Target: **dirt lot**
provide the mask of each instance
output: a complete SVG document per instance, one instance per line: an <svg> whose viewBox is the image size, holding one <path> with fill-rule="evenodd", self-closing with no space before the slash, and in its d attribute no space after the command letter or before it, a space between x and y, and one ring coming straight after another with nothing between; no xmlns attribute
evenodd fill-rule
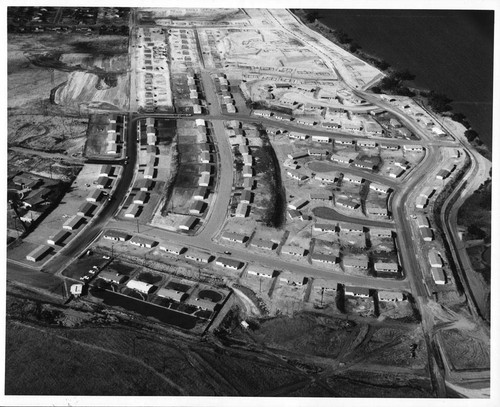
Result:
<svg viewBox="0 0 500 407"><path fill-rule="evenodd" d="M474 333L463 330L455 329L441 331L440 335L445 347L445 352L453 369L459 370L472 369L490 369L490 353L489 349L482 339L475 337Z"/></svg>

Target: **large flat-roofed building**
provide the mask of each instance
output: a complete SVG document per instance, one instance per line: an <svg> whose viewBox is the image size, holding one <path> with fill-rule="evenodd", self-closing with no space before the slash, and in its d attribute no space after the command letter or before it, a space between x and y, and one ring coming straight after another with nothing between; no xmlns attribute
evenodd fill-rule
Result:
<svg viewBox="0 0 500 407"><path fill-rule="evenodd" d="M92 191L92 192L86 199L87 202L95 203L95 202L99 201L100 198L102 194L102 191L98 189L96 189Z"/></svg>
<svg viewBox="0 0 500 407"><path fill-rule="evenodd" d="M289 216L291 220L299 219L300 220L304 220L304 219L301 212L297 210L290 209L289 211L288 209L288 216Z"/></svg>
<svg viewBox="0 0 500 407"><path fill-rule="evenodd" d="M191 260L202 263L208 263L212 260L214 256L208 253L190 249L185 255L185 259Z"/></svg>
<svg viewBox="0 0 500 407"><path fill-rule="evenodd" d="M124 216L127 218L136 218L139 214L142 208L141 206L135 204L131 204L126 211Z"/></svg>
<svg viewBox="0 0 500 407"><path fill-rule="evenodd" d="M67 220L63 225L63 229L70 230L74 230L78 229L81 224L85 221L85 218L81 216L75 215Z"/></svg>
<svg viewBox="0 0 500 407"><path fill-rule="evenodd" d="M155 145L157 141L157 139L156 135L152 134L148 134L147 137L147 144L150 145Z"/></svg>
<svg viewBox="0 0 500 407"><path fill-rule="evenodd" d="M134 198L133 203L137 205L144 205L147 200L149 196L149 193L145 191L140 191Z"/></svg>
<svg viewBox="0 0 500 407"><path fill-rule="evenodd" d="M91 203L91 202L84 202L79 208L77 212L77 215L80 216L92 216L93 213L96 207L96 206Z"/></svg>
<svg viewBox="0 0 500 407"><path fill-rule="evenodd" d="M423 240L428 242L433 241L433 234L432 230L428 227L423 227L419 229L422 235Z"/></svg>
<svg viewBox="0 0 500 407"><path fill-rule="evenodd" d="M105 177L109 177L113 172L113 167L110 165L102 165L101 168L99 176Z"/></svg>
<svg viewBox="0 0 500 407"><path fill-rule="evenodd" d="M116 241L120 241L124 242L124 241L128 240L129 236L127 232L118 231L114 230L108 230L103 233L103 235L104 239Z"/></svg>
<svg viewBox="0 0 500 407"><path fill-rule="evenodd" d="M311 139L312 139L313 142L324 143L329 143L331 142L331 138L329 136L325 136L313 135Z"/></svg>
<svg viewBox="0 0 500 407"><path fill-rule="evenodd" d="M355 159L352 163L352 165L358 168L359 168L372 171L376 166L373 162L359 159Z"/></svg>
<svg viewBox="0 0 500 407"><path fill-rule="evenodd" d="M387 228L370 228L370 236L373 237L391 238L392 236L392 230Z"/></svg>
<svg viewBox="0 0 500 407"><path fill-rule="evenodd" d="M33 262L37 262L43 258L49 253L53 250L52 247L44 245L40 245L26 256L26 260Z"/></svg>
<svg viewBox="0 0 500 407"><path fill-rule="evenodd" d="M244 263L238 260L233 259L224 257L218 257L216 260L216 265L234 270L238 270L242 267Z"/></svg>
<svg viewBox="0 0 500 407"><path fill-rule="evenodd" d="M293 170L289 169L291 170L287 170L287 175L291 178L300 181L304 181L308 179L308 176L299 172L300 171Z"/></svg>
<svg viewBox="0 0 500 407"><path fill-rule="evenodd" d="M423 152L424 149L423 146L414 144L416 145L403 145L403 149L406 151L415 152Z"/></svg>
<svg viewBox="0 0 500 407"><path fill-rule="evenodd" d="M357 202L352 200L348 198L343 198L341 197L336 199L336 205L341 206L345 208L353 210L357 208L359 205Z"/></svg>
<svg viewBox="0 0 500 407"><path fill-rule="evenodd" d="M267 110L253 110L253 114L257 116L266 117L271 117L272 113L271 111Z"/></svg>
<svg viewBox="0 0 500 407"><path fill-rule="evenodd" d="M249 190L243 190L241 193L240 198L240 202L243 203L249 204L252 203L253 199L253 193Z"/></svg>
<svg viewBox="0 0 500 407"><path fill-rule="evenodd" d="M415 205L416 205L416 208L421 209L422 209L426 207L428 203L428 199L422 196L418 196L420 197L417 197Z"/></svg>
<svg viewBox="0 0 500 407"><path fill-rule="evenodd" d="M211 177L210 174L204 173L202 173L198 181L198 185L201 187L207 187L209 186Z"/></svg>
<svg viewBox="0 0 500 407"><path fill-rule="evenodd" d="M179 229L182 230L186 230L186 231L190 230L197 224L198 220L198 218L194 216L190 216L184 220L179 226Z"/></svg>
<svg viewBox="0 0 500 407"><path fill-rule="evenodd" d="M298 150L287 154L287 157L293 160L299 159L302 158L307 157L309 154L307 150Z"/></svg>
<svg viewBox="0 0 500 407"><path fill-rule="evenodd" d="M99 272L98 277L99 278L103 279L105 281L117 284L121 284L125 281L126 281L128 277L119 273L105 270Z"/></svg>
<svg viewBox="0 0 500 407"><path fill-rule="evenodd" d="M61 245L67 237L71 234L69 231L65 230L61 230L53 236L48 239L47 242L48 244L53 246L57 245Z"/></svg>
<svg viewBox="0 0 500 407"><path fill-rule="evenodd" d="M426 215L421 214L417 214L416 216L417 224L419 228L430 227L429 220Z"/></svg>
<svg viewBox="0 0 500 407"><path fill-rule="evenodd" d="M405 170L410 168L410 165L408 161L402 158L399 158L395 160L394 165L395 165Z"/></svg>
<svg viewBox="0 0 500 407"><path fill-rule="evenodd" d="M361 269L367 269L368 267L368 259L361 259L348 257L344 257L343 260L343 265L346 267L351 267Z"/></svg>
<svg viewBox="0 0 500 407"><path fill-rule="evenodd" d="M310 202L305 198L298 198L288 204L288 207L293 210L298 210L302 208L308 204Z"/></svg>
<svg viewBox="0 0 500 407"><path fill-rule="evenodd" d="M366 139L367 140L358 140L356 143L358 147L370 148L374 148L378 145L377 144L374 140L370 140Z"/></svg>
<svg viewBox="0 0 500 407"><path fill-rule="evenodd" d="M97 181L96 189L97 188L102 189L107 187L110 181L110 179L109 178L104 176L100 176Z"/></svg>
<svg viewBox="0 0 500 407"><path fill-rule="evenodd" d="M144 179L151 179L155 178L155 171L156 171L154 167L153 166L149 166L145 168L144 173Z"/></svg>
<svg viewBox="0 0 500 407"><path fill-rule="evenodd" d="M141 179L137 181L135 186L141 191L149 191L153 189L154 185L154 181L153 181L149 179Z"/></svg>
<svg viewBox="0 0 500 407"><path fill-rule="evenodd" d="M136 291L138 291L144 294L148 294L156 287L153 285L142 281L131 279L133 280L129 280L126 284L127 287Z"/></svg>
<svg viewBox="0 0 500 407"><path fill-rule="evenodd" d="M198 298L189 297L184 303L195 307L203 310L212 312L214 311L217 304L208 300L206 300Z"/></svg>
<svg viewBox="0 0 500 407"><path fill-rule="evenodd" d="M281 253L298 257L302 257L305 255L305 251L303 248L295 246L289 245L284 245L283 247L282 245Z"/></svg>
<svg viewBox="0 0 500 407"><path fill-rule="evenodd" d="M332 199L332 194L329 192L325 192L322 191L318 192L311 192L310 195L310 200L313 201L331 201Z"/></svg>
<svg viewBox="0 0 500 407"><path fill-rule="evenodd" d="M307 134L295 132L290 132L289 134L288 132L288 137L291 139L305 140L309 137Z"/></svg>
<svg viewBox="0 0 500 407"><path fill-rule="evenodd" d="M185 247L181 245L168 242L169 243L162 243L159 248L162 251L164 251L171 254L178 255L182 254L186 249Z"/></svg>
<svg viewBox="0 0 500 407"><path fill-rule="evenodd" d="M267 278L271 279L273 277L274 271L272 270L254 266L249 266L247 272L249 276L254 276Z"/></svg>
<svg viewBox="0 0 500 407"><path fill-rule="evenodd" d="M435 284L442 285L446 284L446 277L444 272L442 268L438 267L431 267L431 274L435 283Z"/></svg>
<svg viewBox="0 0 500 407"><path fill-rule="evenodd" d="M384 131L383 130L382 126L376 122L371 122L371 121L365 123L365 130L367 133L376 134L383 134Z"/></svg>
<svg viewBox="0 0 500 407"><path fill-rule="evenodd" d="M156 295L160 297L169 299L177 302L181 302L182 298L185 294L186 293L182 292L172 289L163 287L156 292Z"/></svg>
<svg viewBox="0 0 500 407"><path fill-rule="evenodd" d="M372 206L367 206L366 209L367 214L379 217L388 217L388 212L387 208Z"/></svg>
<svg viewBox="0 0 500 407"><path fill-rule="evenodd" d="M375 261L374 266L375 271L380 272L384 272L397 273L399 269L398 264L395 262L376 262Z"/></svg>
<svg viewBox="0 0 500 407"><path fill-rule="evenodd" d="M117 146L116 142L110 141L107 142L106 153L109 154L117 154Z"/></svg>
<svg viewBox="0 0 500 407"><path fill-rule="evenodd" d="M333 161L339 164L348 164L352 161L350 157L343 156L338 154L332 154L330 158Z"/></svg>
<svg viewBox="0 0 500 407"><path fill-rule="evenodd" d="M358 233L363 233L363 226L361 225L349 222L339 222L338 225L341 232Z"/></svg>
<svg viewBox="0 0 500 407"><path fill-rule="evenodd" d="M248 241L248 236L246 235L232 232L228 232L226 231L221 234L222 239L228 240L234 242L241 243L245 243L247 239Z"/></svg>
<svg viewBox="0 0 500 407"><path fill-rule="evenodd" d="M211 161L211 157L210 153L205 152L201 152L203 153L200 153L200 159L201 163L210 163Z"/></svg>
<svg viewBox="0 0 500 407"><path fill-rule="evenodd" d="M240 202L237 207L235 212L235 216L238 217L244 218L248 216L250 207L250 205L243 203Z"/></svg>
<svg viewBox="0 0 500 407"><path fill-rule="evenodd" d="M389 171L389 176L392 178L398 178L406 171L402 168L398 167L396 168L391 168L390 173Z"/></svg>
<svg viewBox="0 0 500 407"><path fill-rule="evenodd" d="M364 182L364 178L355 175L349 174L344 174L343 180L349 182L353 183L360 184Z"/></svg>
<svg viewBox="0 0 500 407"><path fill-rule="evenodd" d="M377 294L378 294L379 301L386 302L397 302L404 301L404 297L403 293L400 292L384 291L379 290Z"/></svg>
<svg viewBox="0 0 500 407"><path fill-rule="evenodd" d="M420 192L419 196L426 197L424 198L429 199L434 193L435 189L432 187L426 187Z"/></svg>
<svg viewBox="0 0 500 407"><path fill-rule="evenodd" d="M337 177L336 179L335 175L328 175L316 174L315 177L315 179L322 182L322 183L331 184L337 182Z"/></svg>
<svg viewBox="0 0 500 407"><path fill-rule="evenodd" d="M330 224L320 223L316 223L313 227L313 231L320 232L325 232L332 233L336 232L337 226L337 224Z"/></svg>
<svg viewBox="0 0 500 407"><path fill-rule="evenodd" d="M450 174L450 172L449 171L445 169L441 169L438 173L437 172L436 179L441 180L443 180L447 178Z"/></svg>
<svg viewBox="0 0 500 407"><path fill-rule="evenodd" d="M135 235L130 239L129 243L136 246L140 247L151 248L157 244L157 241L154 240L146 237Z"/></svg>
<svg viewBox="0 0 500 407"><path fill-rule="evenodd" d="M368 298L370 295L370 291L368 288L353 286L345 286L344 291L345 295L363 298Z"/></svg>
<svg viewBox="0 0 500 407"><path fill-rule="evenodd" d="M200 200L195 200L191 206L189 210L189 213L195 215L201 215L205 210L207 205L204 201Z"/></svg>
<svg viewBox="0 0 500 407"><path fill-rule="evenodd" d="M252 240L251 246L259 248L266 250L274 250L277 245L275 242L269 240L259 239L256 239Z"/></svg>
<svg viewBox="0 0 500 407"><path fill-rule="evenodd" d="M431 266L432 267L439 268L443 267L443 263L441 258L439 254L436 250L433 249L428 252L428 259Z"/></svg>
<svg viewBox="0 0 500 407"><path fill-rule="evenodd" d="M380 148L386 150L395 151L399 150L400 146L396 144L384 143L379 143Z"/></svg>
<svg viewBox="0 0 500 407"><path fill-rule="evenodd" d="M336 138L334 141L334 143L342 145L347 145L351 146L356 142L350 139Z"/></svg>
<svg viewBox="0 0 500 407"><path fill-rule="evenodd" d="M242 170L242 174L244 178L249 178L253 177L253 170L251 166L245 165L244 165Z"/></svg>
<svg viewBox="0 0 500 407"><path fill-rule="evenodd" d="M208 188L206 187L198 187L195 191L193 198L195 200L201 200L205 199L208 195Z"/></svg>
<svg viewBox="0 0 500 407"><path fill-rule="evenodd" d="M313 148L309 148L308 151L309 156L314 157L323 158L329 156L330 152L329 150L323 149Z"/></svg>
<svg viewBox="0 0 500 407"><path fill-rule="evenodd" d="M337 260L337 257L332 255L320 254L313 253L311 256L311 260L314 262L324 263L331 264L335 264Z"/></svg>
<svg viewBox="0 0 500 407"><path fill-rule="evenodd" d="M370 186L369 188L377 192L383 193L386 194L390 191L391 188L388 186L372 182L371 184L370 182Z"/></svg>
<svg viewBox="0 0 500 407"><path fill-rule="evenodd" d="M296 123L298 124L312 127L316 125L318 123L313 118L303 117L299 117L295 119Z"/></svg>

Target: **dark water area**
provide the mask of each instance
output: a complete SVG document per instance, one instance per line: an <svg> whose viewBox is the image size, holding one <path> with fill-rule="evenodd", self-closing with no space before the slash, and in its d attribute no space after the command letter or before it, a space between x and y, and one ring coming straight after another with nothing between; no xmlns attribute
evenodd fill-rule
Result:
<svg viewBox="0 0 500 407"><path fill-rule="evenodd" d="M124 296L113 292L96 289L90 289L93 296L103 299L105 304L111 306L118 306L130 311L137 312L145 316L154 318L164 323L180 327L181 328L189 330L195 327L198 320L196 317L191 316L164 308L129 297Z"/></svg>
<svg viewBox="0 0 500 407"><path fill-rule="evenodd" d="M465 115L473 128L478 132L482 141L491 148L492 137L493 57L494 12L487 10L349 10L319 9L319 21L333 29L340 29L361 46L364 52L382 58L397 69L408 69L417 77L409 86L435 91L446 95L453 100L453 111Z"/></svg>

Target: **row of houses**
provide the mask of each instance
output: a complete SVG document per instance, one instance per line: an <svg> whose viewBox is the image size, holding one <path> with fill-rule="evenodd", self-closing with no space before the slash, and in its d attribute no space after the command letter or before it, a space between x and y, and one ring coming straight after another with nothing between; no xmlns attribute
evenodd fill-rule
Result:
<svg viewBox="0 0 500 407"><path fill-rule="evenodd" d="M306 284L310 281L313 281L314 288L321 291L337 292L340 285L344 291L344 295L353 297L364 298L369 298L372 291L374 296L377 295L379 301L390 302L395 302L404 301L408 298L401 292L380 290L376 291L365 287L343 285L333 281L320 279L311 280L306 277L301 276L297 276L289 272L280 272L280 271L253 266L249 266L246 274L250 277L254 277L270 279L276 278L283 283L300 287ZM331 262L330 257L317 257L319 258L324 258L326 262Z"/></svg>
<svg viewBox="0 0 500 407"><path fill-rule="evenodd" d="M198 115L203 113L203 109L200 102L199 103L198 97L194 98L195 97L191 98L191 91L193 91L197 92L198 91L196 83L196 76L194 70L191 68L189 68L186 73L187 82L190 92L190 99L192 106L193 110L193 114ZM198 92L196 95L198 96Z"/></svg>
<svg viewBox="0 0 500 407"><path fill-rule="evenodd" d="M365 230L369 232L372 237L389 238L393 238L393 230L386 228L378 228L374 227L369 229L361 225L349 222L339 222L335 223L315 223L312 229L314 232L331 233L356 233L360 234L365 232Z"/></svg>
<svg viewBox="0 0 500 407"><path fill-rule="evenodd" d="M98 205L103 195L102 189L106 187L111 182L107 175L111 175L113 168L112 166L102 166L96 187L86 198L77 209L76 214L67 219L62 225L62 229L52 236L48 236L47 245L40 245L26 255L26 260L33 262L37 262L53 251L56 246L63 246L69 239L72 235L72 232L78 230L81 226L87 222L87 218L94 216L97 211Z"/></svg>
<svg viewBox="0 0 500 407"><path fill-rule="evenodd" d="M435 283L439 285L442 285L446 283L446 277L443 270L443 262L441 257L439 253L436 249L430 249L428 253L428 260L431 267L431 274Z"/></svg>
<svg viewBox="0 0 500 407"><path fill-rule="evenodd" d="M234 100L230 91L230 87L229 83L227 79L223 73L219 73L216 80L218 82L220 90L219 95L221 106L225 107L227 113L232 114L236 113L236 109L234 104Z"/></svg>
<svg viewBox="0 0 500 407"><path fill-rule="evenodd" d="M118 154L118 145L121 141L122 135L119 127L117 127L117 115L111 115L106 126L107 136L106 143L107 141L106 150L106 154Z"/></svg>

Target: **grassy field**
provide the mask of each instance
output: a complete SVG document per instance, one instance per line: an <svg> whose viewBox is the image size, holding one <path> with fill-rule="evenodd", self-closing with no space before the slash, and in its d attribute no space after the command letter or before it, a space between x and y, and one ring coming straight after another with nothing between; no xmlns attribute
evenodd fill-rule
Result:
<svg viewBox="0 0 500 407"><path fill-rule="evenodd" d="M418 373L398 376L398 386L389 387L390 369L388 364L383 379L368 374L361 380L347 372L325 371L325 361L341 353L348 356L347 350L376 340L376 346L370 346L365 350L370 357L380 354L380 349L388 352L397 332L388 331L379 335L373 335L360 324L314 314L299 314L294 318L282 317L251 323L252 330L245 330L239 326L238 311L228 314L231 321L225 321L224 333L203 337L181 333L161 325L152 324L102 306L80 301L72 303L72 308L62 305L61 298L30 292L10 285L7 300L6 349L6 395L60 395L241 396L277 395L282 396L344 396L348 397L388 395L394 397L405 397L404 388L413 396L429 395L421 389L422 384L411 382ZM72 324L59 325L58 321L66 321L72 319ZM315 361L318 355L323 362L318 366ZM294 359L290 361L288 351L293 351ZM355 368L363 370L363 366L358 363ZM337 388L339 383L344 383L341 391ZM319 387L315 379L320 379L322 383Z"/></svg>

